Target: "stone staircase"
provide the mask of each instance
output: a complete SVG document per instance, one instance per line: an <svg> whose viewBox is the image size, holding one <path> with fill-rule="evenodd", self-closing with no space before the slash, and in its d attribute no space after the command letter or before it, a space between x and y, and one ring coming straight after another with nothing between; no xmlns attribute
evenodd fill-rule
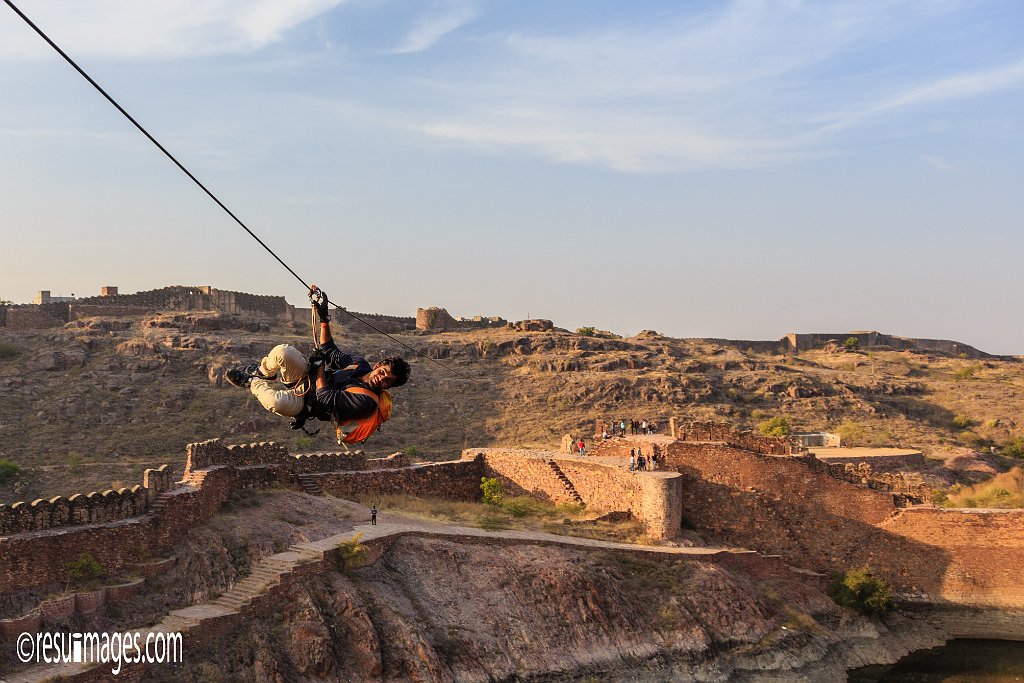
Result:
<svg viewBox="0 0 1024 683"><path fill-rule="evenodd" d="M315 496L323 496L324 494L323 490L318 481L318 478L314 475L306 473L308 474L298 474L297 478L302 489L306 493Z"/></svg>
<svg viewBox="0 0 1024 683"><path fill-rule="evenodd" d="M547 463L553 472L561 482L567 495L579 505L584 506L585 504L582 498L569 479L554 460L548 459Z"/></svg>
<svg viewBox="0 0 1024 683"><path fill-rule="evenodd" d="M171 497L171 494L164 492L157 495L153 503L149 508L149 512L159 516L166 506Z"/></svg>
<svg viewBox="0 0 1024 683"><path fill-rule="evenodd" d="M254 566L249 574L229 590L210 603L234 612L240 611L250 604L254 598L281 582L283 576L289 573L298 565L306 561L317 558L307 550L293 545L290 550L267 557Z"/></svg>

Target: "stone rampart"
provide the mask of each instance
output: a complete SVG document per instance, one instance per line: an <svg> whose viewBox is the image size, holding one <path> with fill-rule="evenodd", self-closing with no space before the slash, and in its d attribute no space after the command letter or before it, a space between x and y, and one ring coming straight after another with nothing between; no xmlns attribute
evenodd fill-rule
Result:
<svg viewBox="0 0 1024 683"><path fill-rule="evenodd" d="M66 321L66 304L52 304L43 306L31 305L6 307L5 325L7 329L19 331L23 330L52 328L61 326ZM65 308L65 312L62 317L57 310L61 307Z"/></svg>
<svg viewBox="0 0 1024 683"><path fill-rule="evenodd" d="M1024 588L1020 576L1020 568L1024 562L1024 510L945 509L926 507L902 509L897 514L879 525L882 530L930 547L941 548L949 560L935 594L945 599L964 604L1024 606Z"/></svg>
<svg viewBox="0 0 1024 683"><path fill-rule="evenodd" d="M57 326L82 317L137 315L152 311L182 311L209 310L232 314L270 318L290 321L293 317L292 308L282 296L259 295L217 289L207 286L196 287L172 286L131 294L115 294L75 299L69 302L54 302L35 305L13 305L3 307L0 324L10 329L33 329Z"/></svg>
<svg viewBox="0 0 1024 683"><path fill-rule="evenodd" d="M831 341L837 341L841 344L851 338L857 338L859 347L885 347L898 350L913 350L940 353L957 356L962 355L972 358L990 358L997 357L981 351L969 345L950 340L939 340L901 337L872 331L855 331L851 332L821 333L791 333L786 336L790 351L800 351L821 348Z"/></svg>
<svg viewBox="0 0 1024 683"><path fill-rule="evenodd" d="M68 305L68 320L70 321L99 316L112 317L137 317L149 314L158 309L149 307L126 305L107 305L81 304L76 302Z"/></svg>
<svg viewBox="0 0 1024 683"><path fill-rule="evenodd" d="M172 471L166 464L157 469L147 469L144 474L143 484L121 489L72 495L68 497L59 496L48 499L37 499L31 502L21 501L8 505L0 505L0 536L65 527L110 522L140 516L147 512L158 494L169 489L171 485Z"/></svg>
<svg viewBox="0 0 1024 683"><path fill-rule="evenodd" d="M370 493L386 495L403 495L424 496L466 501L478 500L481 496L480 483L482 475L482 462L477 459L418 465L409 467L345 472L332 472L314 475L317 482L325 492L338 496L347 496Z"/></svg>
<svg viewBox="0 0 1024 683"><path fill-rule="evenodd" d="M670 421L670 435L678 441L693 442L722 442L738 448L764 454L781 455L799 454L807 452L799 440L791 437L768 437L748 431L735 431L728 423L704 422L684 422L672 417Z"/></svg>
<svg viewBox="0 0 1024 683"><path fill-rule="evenodd" d="M943 510L927 507L897 508L893 493L838 480L813 458L767 456L719 444L678 442L666 448L665 465L682 473L683 523L729 542L768 553L777 553L790 563L825 573L867 566L893 584L905 596L960 603L1024 606L1024 592L1012 574L1024 561L1024 511Z"/></svg>
<svg viewBox="0 0 1024 683"><path fill-rule="evenodd" d="M372 324L375 328L388 333L397 333L417 329L415 317L393 316L378 314L351 312L351 316L340 311L332 315L332 325L338 326L342 328L364 333L375 331L361 321ZM310 322L310 309L300 309L296 315L297 322L306 323Z"/></svg>
<svg viewBox="0 0 1024 683"><path fill-rule="evenodd" d="M369 459L361 452L350 454L335 452L300 454L292 456L292 466L296 474L347 471L392 469L410 466L409 458L403 453L395 453L385 458Z"/></svg>
<svg viewBox="0 0 1024 683"><path fill-rule="evenodd" d="M65 579L63 566L74 553L90 552L109 573L175 546L187 532L215 515L235 491L281 487L302 490L298 475L329 471L323 488L348 493L405 493L471 500L479 496L480 464L459 462L409 468L407 455L399 453L379 459L332 454L289 455L285 449L272 443L224 446L217 440L188 445L185 476L176 483L168 466L144 471L144 485L127 489L0 506L0 593L56 583Z"/></svg>
<svg viewBox="0 0 1024 683"><path fill-rule="evenodd" d="M271 442L226 446L221 443L219 439L213 439L204 442L189 444L187 450L185 477L187 479L192 471L205 469L216 466L242 467L256 465L286 465L291 458L286 448Z"/></svg>
<svg viewBox="0 0 1024 683"><path fill-rule="evenodd" d="M899 471L892 472L878 471L867 462L845 463L829 463L813 457L806 460L809 467L822 472L835 479L845 481L881 491L891 492L900 496L896 503L902 507L908 504L920 504L930 500L931 488L916 478L910 477Z"/></svg>
<svg viewBox="0 0 1024 683"><path fill-rule="evenodd" d="M484 476L497 477L507 495L529 495L560 504L577 503L571 492L577 493L587 508L596 512L626 512L644 524L649 534L658 539L678 536L682 514L681 477L675 472L630 472L624 467L588 461L585 457L565 457L557 453L492 448L488 449L466 449L462 458L482 456L484 464ZM571 489L559 478L559 473L565 476Z"/></svg>
<svg viewBox="0 0 1024 683"><path fill-rule="evenodd" d="M500 317L493 317L475 316L471 318L454 319L445 308L431 307L429 308L418 308L415 323L415 328L421 331L436 332L457 330L487 329L504 327L509 323Z"/></svg>

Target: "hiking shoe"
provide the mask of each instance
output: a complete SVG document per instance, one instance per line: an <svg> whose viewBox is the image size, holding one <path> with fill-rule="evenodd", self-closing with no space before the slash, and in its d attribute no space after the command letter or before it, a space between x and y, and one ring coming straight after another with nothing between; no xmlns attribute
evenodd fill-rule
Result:
<svg viewBox="0 0 1024 683"><path fill-rule="evenodd" d="M240 368L234 368L229 370L225 373L225 377L228 382L236 386L248 389L253 378L263 378L258 365L250 365Z"/></svg>

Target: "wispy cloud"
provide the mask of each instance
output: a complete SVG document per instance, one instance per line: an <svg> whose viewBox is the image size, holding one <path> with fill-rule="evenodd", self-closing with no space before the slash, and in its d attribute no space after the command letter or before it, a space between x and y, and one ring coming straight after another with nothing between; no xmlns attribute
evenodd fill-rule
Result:
<svg viewBox="0 0 1024 683"><path fill-rule="evenodd" d="M740 0L701 14L681 14L653 24L625 23L574 33L517 32L480 37L478 43L499 46L481 51L481 63L460 69L458 80L445 73L427 85L433 97L444 96L433 115L422 111L414 126L427 134L495 148L514 148L562 162L595 164L628 171L651 171L711 167L751 167L797 156L818 154L844 130L889 111L956 98L974 97L1014 85L1024 77L1024 61L955 76L938 76L921 69L898 69L887 63L872 67L848 67L843 61L862 59L887 41L896 42L932 20L964 7L964 2L817 2ZM829 73L834 69L840 73L834 82Z"/></svg>
<svg viewBox="0 0 1024 683"><path fill-rule="evenodd" d="M1019 86L1024 82L1024 59L1018 59L1008 64L937 78L928 83L913 85L896 94L886 95L875 102L828 115L829 121L811 134L817 135L829 134L861 124L867 119L897 110L940 102L972 98Z"/></svg>
<svg viewBox="0 0 1024 683"><path fill-rule="evenodd" d="M941 171L948 172L953 172L957 170L957 168L951 164L937 157L929 155L922 155L920 158L928 164Z"/></svg>
<svg viewBox="0 0 1024 683"><path fill-rule="evenodd" d="M447 3L440 14L430 16L424 19L408 32L400 45L390 52L394 54L407 54L419 52L429 49L445 36L473 20L478 16L478 10L471 4L461 1Z"/></svg>
<svg viewBox="0 0 1024 683"><path fill-rule="evenodd" d="M49 0L45 2L21 2L21 10L65 49L77 56L160 58L207 56L251 51L280 40L286 31L346 1L342 0L169 0L139 2L128 0ZM13 12L5 12L0 24L0 57L39 57L51 50Z"/></svg>

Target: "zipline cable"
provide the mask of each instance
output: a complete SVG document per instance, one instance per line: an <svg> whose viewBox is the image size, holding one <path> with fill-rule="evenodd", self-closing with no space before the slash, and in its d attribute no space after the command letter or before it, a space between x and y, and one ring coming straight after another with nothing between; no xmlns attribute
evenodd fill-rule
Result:
<svg viewBox="0 0 1024 683"><path fill-rule="evenodd" d="M190 179L271 255L310 292L310 287L307 283L210 190L195 176L130 114L63 50L10 0L4 0L6 4L126 118ZM401 341L362 318L335 304L337 310L342 312L406 349L458 376L475 381L479 381L462 374Z"/></svg>

